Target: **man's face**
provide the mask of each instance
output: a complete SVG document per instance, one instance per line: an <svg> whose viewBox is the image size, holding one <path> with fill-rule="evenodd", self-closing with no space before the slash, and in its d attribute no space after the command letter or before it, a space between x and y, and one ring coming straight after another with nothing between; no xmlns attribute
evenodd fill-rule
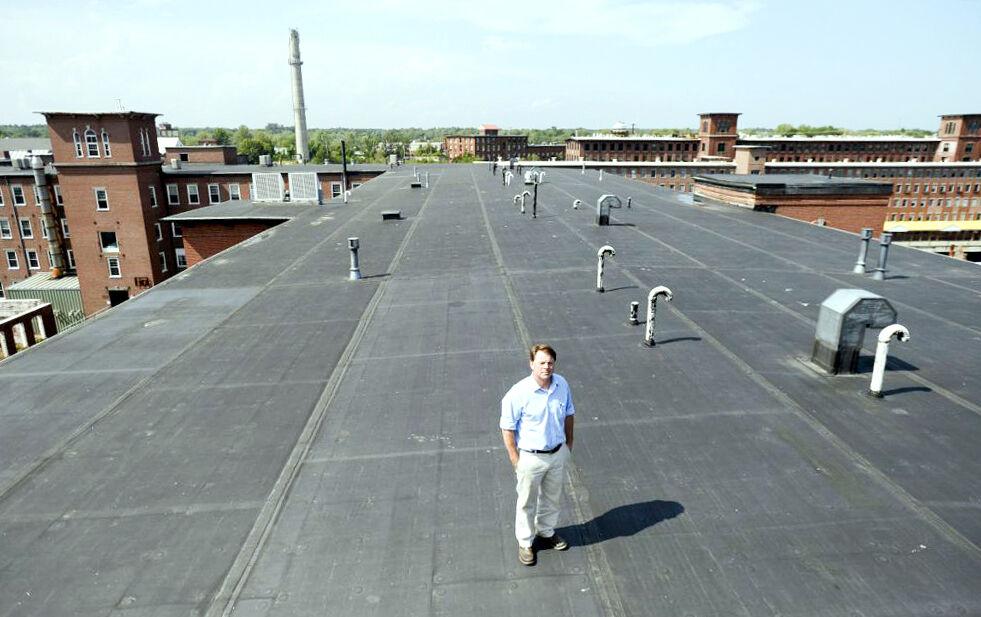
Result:
<svg viewBox="0 0 981 617"><path fill-rule="evenodd" d="M546 352L541 350L536 352L534 359L530 362L533 376L543 381L547 381L550 379L554 369L554 359Z"/></svg>

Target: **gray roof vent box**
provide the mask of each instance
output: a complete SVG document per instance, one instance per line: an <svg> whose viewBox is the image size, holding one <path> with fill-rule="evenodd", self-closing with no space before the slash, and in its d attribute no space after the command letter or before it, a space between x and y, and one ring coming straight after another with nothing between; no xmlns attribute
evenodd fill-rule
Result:
<svg viewBox="0 0 981 617"><path fill-rule="evenodd" d="M812 361L830 374L857 373L860 352L863 344L866 328L883 328L897 322L897 313L891 304L883 297L863 289L838 289L822 302L818 319L812 356Z"/></svg>

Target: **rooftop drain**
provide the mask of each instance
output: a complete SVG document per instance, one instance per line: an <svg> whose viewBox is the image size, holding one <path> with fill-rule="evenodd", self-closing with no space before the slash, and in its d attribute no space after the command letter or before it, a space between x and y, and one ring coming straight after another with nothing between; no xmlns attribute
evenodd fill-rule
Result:
<svg viewBox="0 0 981 617"><path fill-rule="evenodd" d="M870 388L868 394L875 398L883 398L882 387L885 368L887 361L888 349L891 339L895 337L902 342L908 341L910 337L908 329L901 325L894 324L886 327L879 333Z"/></svg>
<svg viewBox="0 0 981 617"><path fill-rule="evenodd" d="M830 374L853 374L857 372L858 363L866 328L884 328L896 323L897 312L884 297L862 289L838 289L822 302L817 323L812 356L812 361Z"/></svg>
<svg viewBox="0 0 981 617"><path fill-rule="evenodd" d="M597 255L598 261L597 268L596 291L600 293L605 292L603 281L604 266L605 258L608 256L612 257L616 254L615 250L612 246L604 245L598 250Z"/></svg>
<svg viewBox="0 0 981 617"><path fill-rule="evenodd" d="M348 246L351 253L350 260L350 265L349 280L358 280L362 279L359 264L359 249L360 245L359 238L355 237L348 237Z"/></svg>
<svg viewBox="0 0 981 617"><path fill-rule="evenodd" d="M597 200L597 225L602 226L609 225L610 211L613 208L620 208L622 204L620 198L615 195L609 194L601 195Z"/></svg>
<svg viewBox="0 0 981 617"><path fill-rule="evenodd" d="M649 291L648 302L647 321L645 331L644 345L650 347L655 347L654 335L655 327L656 306L658 297L663 296L667 302L673 300L673 294L671 290L665 286L658 286Z"/></svg>

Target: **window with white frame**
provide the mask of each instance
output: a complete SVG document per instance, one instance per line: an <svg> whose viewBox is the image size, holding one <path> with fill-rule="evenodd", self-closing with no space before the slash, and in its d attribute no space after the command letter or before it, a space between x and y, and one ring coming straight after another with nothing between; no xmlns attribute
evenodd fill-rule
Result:
<svg viewBox="0 0 981 617"><path fill-rule="evenodd" d="M100 246L103 252L110 253L114 253L119 252L118 242L116 233L111 231L99 231Z"/></svg>
<svg viewBox="0 0 981 617"><path fill-rule="evenodd" d="M241 200L240 186L236 183L237 184L228 184L229 199L234 201Z"/></svg>
<svg viewBox="0 0 981 617"><path fill-rule="evenodd" d="M208 184L209 198L209 203L220 203L220 190L218 184Z"/></svg>
<svg viewBox="0 0 981 617"><path fill-rule="evenodd" d="M146 143L144 135L142 128L138 133L141 153L143 157L147 156L147 151Z"/></svg>
<svg viewBox="0 0 981 617"><path fill-rule="evenodd" d="M70 238L71 236L66 218L60 219L62 233L64 238Z"/></svg>
<svg viewBox="0 0 981 617"><path fill-rule="evenodd" d="M12 239L12 231L9 220L6 218L0 218L0 239Z"/></svg>
<svg viewBox="0 0 981 617"><path fill-rule="evenodd" d="M158 253L160 261L160 268L161 272L167 272L167 261L165 252L162 251Z"/></svg>
<svg viewBox="0 0 981 617"><path fill-rule="evenodd" d="M21 236L24 239L33 239L33 231L32 227L31 220L27 218L20 218L19 221Z"/></svg>
<svg viewBox="0 0 981 617"><path fill-rule="evenodd" d="M85 137L87 156L91 158L99 158L99 149L98 138L94 130L88 128L85 132Z"/></svg>
<svg viewBox="0 0 981 617"><path fill-rule="evenodd" d="M186 186L188 201L189 204L195 205L200 203L198 188L198 184L188 184Z"/></svg>
<svg viewBox="0 0 981 617"><path fill-rule="evenodd" d="M182 230L180 225L174 222L171 222L172 238L182 238Z"/></svg>
<svg viewBox="0 0 981 617"><path fill-rule="evenodd" d="M0 281L0 298L2 298L5 296L2 281Z"/></svg>
<svg viewBox="0 0 981 617"><path fill-rule="evenodd" d="M120 259L117 257L107 257L107 263L109 275L110 278L121 278L121 274Z"/></svg>
<svg viewBox="0 0 981 617"><path fill-rule="evenodd" d="M341 182L330 182L331 198L336 198L341 196L342 192L342 186Z"/></svg>
<svg viewBox="0 0 981 617"><path fill-rule="evenodd" d="M161 226L159 222L155 222L157 223L154 223L155 231L155 238L157 241L161 241L163 239L162 230Z"/></svg>
<svg viewBox="0 0 981 617"><path fill-rule="evenodd" d="M62 196L59 185L54 185L53 188L55 196L55 200L57 205L64 205L63 197Z"/></svg>
<svg viewBox="0 0 981 617"><path fill-rule="evenodd" d="M111 150L109 136L108 132L104 129L102 129L101 134L103 145L104 154L106 158L111 158Z"/></svg>
<svg viewBox="0 0 981 617"><path fill-rule="evenodd" d="M22 206L26 204L26 201L23 188L21 185L11 185L10 188L13 199L14 206Z"/></svg>
<svg viewBox="0 0 981 617"><path fill-rule="evenodd" d="M36 251L32 250L27 250L26 253L27 254L28 268L31 270L40 270L40 263L38 255Z"/></svg>
<svg viewBox="0 0 981 617"><path fill-rule="evenodd" d="M145 137L145 149L144 156L152 156L152 149L151 145L152 143L149 130L145 128L141 130Z"/></svg>
<svg viewBox="0 0 981 617"><path fill-rule="evenodd" d="M83 152L82 141L77 129L73 129L73 141L75 149L75 154L77 158L83 158Z"/></svg>
<svg viewBox="0 0 981 617"><path fill-rule="evenodd" d="M19 262L17 253L13 250L5 250L7 265L8 269L13 270L19 269Z"/></svg>
<svg viewBox="0 0 981 617"><path fill-rule="evenodd" d="M67 248L66 253L68 260L68 267L72 269L76 268L73 250Z"/></svg>
<svg viewBox="0 0 981 617"><path fill-rule="evenodd" d="M175 250L176 262L178 269L182 269L187 268L186 252L184 248L176 248Z"/></svg>
<svg viewBox="0 0 981 617"><path fill-rule="evenodd" d="M151 208L156 208L158 204L157 199L156 186L149 186L149 202Z"/></svg>
<svg viewBox="0 0 981 617"><path fill-rule="evenodd" d="M171 205L179 205L179 194L178 185L174 184L166 184L168 204Z"/></svg>
<svg viewBox="0 0 981 617"><path fill-rule="evenodd" d="M4 199L3 192L4 191L0 190L0 207L4 206L5 204Z"/></svg>
<svg viewBox="0 0 981 617"><path fill-rule="evenodd" d="M33 189L35 200L36 205L41 205L42 201L42 197L40 187L33 185Z"/></svg>
<svg viewBox="0 0 981 617"><path fill-rule="evenodd" d="M108 211L109 209L107 190L101 187L97 187L93 189L95 197L97 209L99 211Z"/></svg>
<svg viewBox="0 0 981 617"><path fill-rule="evenodd" d="M48 240L50 239L49 236L47 227L44 223L43 219L39 221L43 239Z"/></svg>

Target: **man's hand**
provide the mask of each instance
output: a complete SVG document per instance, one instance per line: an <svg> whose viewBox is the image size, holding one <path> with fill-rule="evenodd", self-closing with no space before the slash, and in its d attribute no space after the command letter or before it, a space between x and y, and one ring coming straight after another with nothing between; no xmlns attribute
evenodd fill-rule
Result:
<svg viewBox="0 0 981 617"><path fill-rule="evenodd" d="M508 456L513 468L516 469L519 459L519 452L516 445L516 440L515 431L511 430L502 429L502 436Z"/></svg>

